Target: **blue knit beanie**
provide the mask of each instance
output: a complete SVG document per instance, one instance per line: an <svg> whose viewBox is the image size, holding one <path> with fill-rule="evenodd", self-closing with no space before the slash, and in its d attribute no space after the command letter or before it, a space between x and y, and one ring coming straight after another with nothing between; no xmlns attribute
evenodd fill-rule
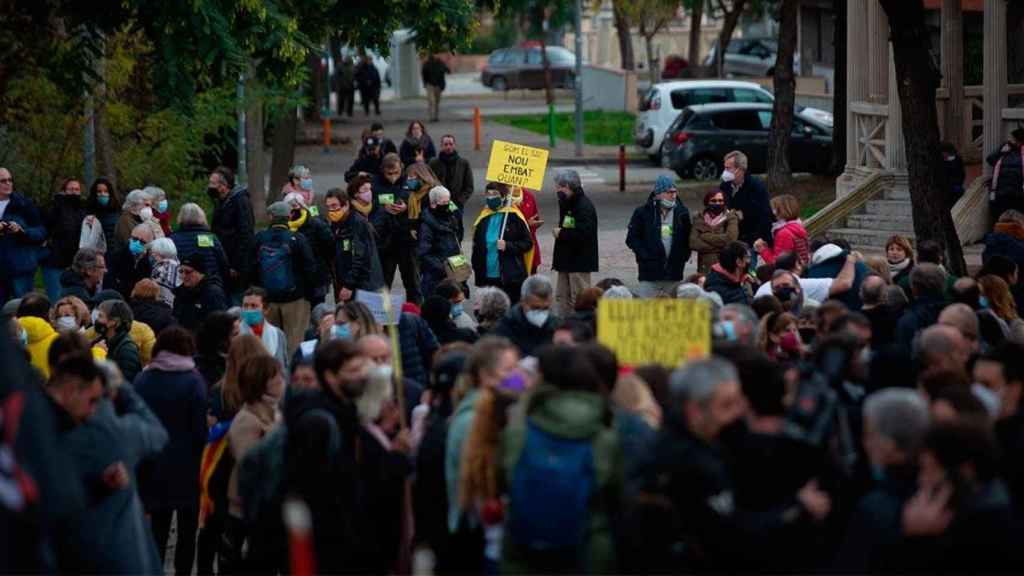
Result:
<svg viewBox="0 0 1024 576"><path fill-rule="evenodd" d="M676 189L673 178L664 174L657 177L654 187L653 195L658 195L670 190Z"/></svg>

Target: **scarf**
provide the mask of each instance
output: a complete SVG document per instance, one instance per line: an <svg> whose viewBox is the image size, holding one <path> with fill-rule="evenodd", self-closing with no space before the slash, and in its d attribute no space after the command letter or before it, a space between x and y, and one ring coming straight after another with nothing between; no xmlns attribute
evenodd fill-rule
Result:
<svg viewBox="0 0 1024 576"><path fill-rule="evenodd" d="M1015 222L1000 222L995 224L994 232L1008 235L1018 240L1024 240L1024 227Z"/></svg>
<svg viewBox="0 0 1024 576"><path fill-rule="evenodd" d="M449 154L443 152L439 153L438 158L443 162L448 165L452 164L458 160L459 156L458 152L456 151Z"/></svg>
<svg viewBox="0 0 1024 576"><path fill-rule="evenodd" d="M705 224L712 228L716 228L722 225L726 220L728 216L728 211L724 210L717 216L711 215L708 211L704 211L703 217Z"/></svg>
<svg viewBox="0 0 1024 576"><path fill-rule="evenodd" d="M474 231L483 220L492 215L502 213L514 215L524 223L529 231L530 229L528 222L526 218L518 207L514 206L511 207L507 206L502 207L497 211L496 212L485 206L473 224ZM537 245L535 240L533 246L523 255L526 268L527 271L531 270L531 264L533 260Z"/></svg>
<svg viewBox="0 0 1024 576"><path fill-rule="evenodd" d="M910 258L905 258L900 262L895 264L887 262L891 276L894 277L906 269L911 263Z"/></svg>
<svg viewBox="0 0 1024 576"><path fill-rule="evenodd" d="M372 203L368 203L364 205L357 200L353 200L349 203L356 210L364 216L368 217L373 208Z"/></svg>
<svg viewBox="0 0 1024 576"><path fill-rule="evenodd" d="M745 277L742 273L734 274L726 270L722 267L720 263L717 263L712 266L712 270L724 276L732 282L737 284L741 284L745 281Z"/></svg>
<svg viewBox="0 0 1024 576"><path fill-rule="evenodd" d="M417 191L410 193L408 201L408 215L409 219L414 220L419 219L422 208L422 201L424 197L426 197L431 187L430 185L424 185Z"/></svg>
<svg viewBox="0 0 1024 576"><path fill-rule="evenodd" d="M288 228L293 232L297 232L306 222L308 218L309 214L307 210L302 210L302 214L299 219L295 220L289 220L288 224Z"/></svg>
<svg viewBox="0 0 1024 576"><path fill-rule="evenodd" d="M772 224L771 232L773 237L777 232L791 222L794 222L802 226L802 220L798 219L786 221L787 220L781 220L777 221Z"/></svg>
<svg viewBox="0 0 1024 576"><path fill-rule="evenodd" d="M1003 160L1007 156L1004 154L997 162L994 167L991 181L990 190L994 193L997 189L998 180L1002 165ZM1022 170L1024 170L1024 146L1022 146L1017 150L1021 157ZM1023 183L1021 187L1024 187Z"/></svg>
<svg viewBox="0 0 1024 576"><path fill-rule="evenodd" d="M166 350L163 350L156 355L144 370L158 370L168 372L186 372L195 369L195 364L193 358L176 354Z"/></svg>

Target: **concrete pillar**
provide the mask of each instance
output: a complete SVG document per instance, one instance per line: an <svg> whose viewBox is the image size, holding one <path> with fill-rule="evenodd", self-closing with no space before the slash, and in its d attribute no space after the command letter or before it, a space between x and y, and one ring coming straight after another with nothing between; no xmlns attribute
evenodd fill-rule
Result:
<svg viewBox="0 0 1024 576"><path fill-rule="evenodd" d="M906 171L907 165L900 99L898 90L899 84L896 77L893 54L890 48L888 79L888 115L885 134L886 138L886 162L889 170Z"/></svg>
<svg viewBox="0 0 1024 576"><path fill-rule="evenodd" d="M943 82L948 95L943 113L944 139L954 145L960 151L965 141L963 91L963 25L961 0L942 0L941 11L941 54Z"/></svg>
<svg viewBox="0 0 1024 576"><path fill-rule="evenodd" d="M868 81L868 96L870 101L874 103L887 103L888 95L889 63L889 39L890 33L887 15L878 0L867 0L867 21Z"/></svg>
<svg viewBox="0 0 1024 576"><path fill-rule="evenodd" d="M998 148L1005 139L1002 116L1002 111L1007 105L1007 35L1006 21L1007 13L1006 0L984 0L984 94L983 145L982 156L989 154ZM991 167L984 163L985 174L991 174Z"/></svg>
<svg viewBox="0 0 1024 576"><path fill-rule="evenodd" d="M854 102L867 100L868 92L868 80L867 59L863 46L868 36L867 15L867 5L869 0L847 0L847 7L847 123L846 170L850 171L857 166L858 133L855 116L850 106Z"/></svg>

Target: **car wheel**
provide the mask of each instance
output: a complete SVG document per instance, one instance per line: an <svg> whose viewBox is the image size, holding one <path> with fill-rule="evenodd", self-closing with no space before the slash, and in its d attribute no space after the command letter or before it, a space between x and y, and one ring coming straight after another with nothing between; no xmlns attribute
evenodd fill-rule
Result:
<svg viewBox="0 0 1024 576"><path fill-rule="evenodd" d="M491 82L491 86L494 91L503 92L507 90L508 88L506 80L502 76L492 78Z"/></svg>
<svg viewBox="0 0 1024 576"><path fill-rule="evenodd" d="M649 154L648 157L650 161L654 166L658 167L662 167L662 160L660 152L659 154Z"/></svg>
<svg viewBox="0 0 1024 576"><path fill-rule="evenodd" d="M717 161L707 156L701 157L694 161L692 171L694 179L700 181L709 181L718 178L720 172Z"/></svg>

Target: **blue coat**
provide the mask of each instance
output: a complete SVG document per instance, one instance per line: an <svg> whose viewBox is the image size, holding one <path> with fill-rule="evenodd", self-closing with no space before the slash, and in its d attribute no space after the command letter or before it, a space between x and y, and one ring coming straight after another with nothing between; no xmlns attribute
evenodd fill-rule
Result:
<svg viewBox="0 0 1024 576"><path fill-rule="evenodd" d="M18 224L25 232L16 234L0 233L0 268L6 276L19 276L33 274L37 266L41 246L47 235L37 208L29 198L17 192L14 192L0 222Z"/></svg>
<svg viewBox="0 0 1024 576"><path fill-rule="evenodd" d="M215 278L222 286L226 286L226 281L229 276L230 265L226 253L220 240L212 231L205 227L189 225L181 227L169 236L176 246L178 262L184 262L195 253L199 253L203 256L206 268L205 273L208 278Z"/></svg>
<svg viewBox="0 0 1024 576"><path fill-rule="evenodd" d="M686 263L690 256L689 240L691 225L690 214L682 202L677 201L672 213L672 237L670 253L666 255L662 237L662 218L657 199L652 194L647 203L635 209L629 223L626 244L634 253L637 263L640 281L681 281Z"/></svg>
<svg viewBox="0 0 1024 576"><path fill-rule="evenodd" d="M169 434L170 442L160 454L146 463L140 472L140 493L148 511L198 507L199 494L198 483L201 456L207 437L206 413L207 409L205 380L195 369L175 372L149 368L140 373L135 380L134 387L156 415Z"/></svg>
<svg viewBox="0 0 1024 576"><path fill-rule="evenodd" d="M439 347L439 343L427 324L421 317L407 313L402 313L398 325L403 376L425 386L429 383L429 373L433 356Z"/></svg>

